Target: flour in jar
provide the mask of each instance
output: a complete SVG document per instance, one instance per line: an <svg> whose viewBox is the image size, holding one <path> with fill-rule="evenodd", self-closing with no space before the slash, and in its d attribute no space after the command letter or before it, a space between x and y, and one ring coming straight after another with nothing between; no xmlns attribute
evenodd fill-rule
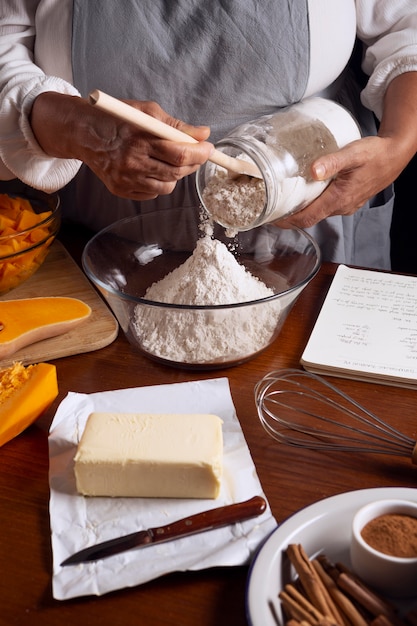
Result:
<svg viewBox="0 0 417 626"><path fill-rule="evenodd" d="M244 175L235 178L231 176L221 167L217 167L202 193L202 200L212 219L229 229L231 238L236 234L236 229L243 230L251 228L262 212L266 201L266 190L264 180Z"/></svg>
<svg viewBox="0 0 417 626"><path fill-rule="evenodd" d="M327 99L312 97L280 110L271 115L265 115L245 123L234 129L222 141L221 147L238 148L242 152L232 155L242 160L249 160L256 163L263 176L262 180L245 176L234 177L223 168L206 162L197 172L197 188L202 202L209 215L217 222L233 232L250 229L265 223L282 219L307 206L325 190L332 180L316 180L312 175L311 166L317 158L335 152L351 141L359 139L361 135L357 122L345 108Z"/></svg>
<svg viewBox="0 0 417 626"><path fill-rule="evenodd" d="M136 306L134 327L142 348L149 353L167 360L190 364L199 364L237 360L263 349L271 341L280 315L280 303L277 298L267 302L228 309L172 309L140 304ZM198 240L192 255L180 266L149 287L144 296L146 300L182 305L213 306L255 301L271 296L275 293L237 261L226 245L206 234Z"/></svg>
<svg viewBox="0 0 417 626"><path fill-rule="evenodd" d="M222 167L217 167L202 192L202 201L211 218L226 228L226 234L231 237L235 236L237 232L247 230L266 221L273 221L289 215L310 203L327 187L329 181L314 181L303 175L297 175L297 165L291 155L283 155L282 162L276 164L275 178L275 185L277 192L277 200L273 210L268 214L266 207L267 194L264 180L244 175L237 178L231 177Z"/></svg>

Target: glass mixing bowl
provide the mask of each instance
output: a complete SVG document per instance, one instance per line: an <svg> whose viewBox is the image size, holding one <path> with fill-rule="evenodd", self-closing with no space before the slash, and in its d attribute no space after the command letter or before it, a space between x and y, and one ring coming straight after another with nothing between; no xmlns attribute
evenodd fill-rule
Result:
<svg viewBox="0 0 417 626"><path fill-rule="evenodd" d="M254 357L276 340L289 313L297 298L318 271L321 259L318 245L306 232L297 229L285 230L271 224L261 226L251 231L242 232L232 239L228 238L222 226L214 225L213 238L225 244L235 260L263 282L271 291L271 295L242 302L215 305L175 304L153 300L146 296L147 289L184 263L193 253L198 239L202 236L199 224L198 209L193 208L155 212L124 219L106 228L93 237L85 247L82 260L84 271L106 300L131 344L150 358L171 366L196 369L215 369L234 366Z"/></svg>
<svg viewBox="0 0 417 626"><path fill-rule="evenodd" d="M33 275L43 263L58 232L61 222L61 214L59 198L56 194L47 194L17 183L1 184L0 189L0 295L4 295L17 287Z"/></svg>

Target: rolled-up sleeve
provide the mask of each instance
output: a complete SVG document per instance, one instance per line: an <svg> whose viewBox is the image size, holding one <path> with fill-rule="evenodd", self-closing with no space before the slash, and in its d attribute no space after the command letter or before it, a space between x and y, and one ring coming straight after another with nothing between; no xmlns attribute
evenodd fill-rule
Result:
<svg viewBox="0 0 417 626"><path fill-rule="evenodd" d="M5 2L0 10L0 179L6 180L17 178L31 186L49 192L55 191L63 187L75 176L81 165L80 161L72 159L60 159L49 156L41 148L33 134L29 121L29 117L34 100L41 92L52 91L72 95L80 95L70 82L59 77L46 75L34 61L35 23L35 13L38 2L25 0L21 2Z"/></svg>
<svg viewBox="0 0 417 626"><path fill-rule="evenodd" d="M416 0L357 0L357 30L358 36L366 45L363 63L363 69L370 79L362 93L362 101L365 106L372 110L380 120L382 115L384 94L390 82L400 74L411 71L417 71L417 9Z"/></svg>

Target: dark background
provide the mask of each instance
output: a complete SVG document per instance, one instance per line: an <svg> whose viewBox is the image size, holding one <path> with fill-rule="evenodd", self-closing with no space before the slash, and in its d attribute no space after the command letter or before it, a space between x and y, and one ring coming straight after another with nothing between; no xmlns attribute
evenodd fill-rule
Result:
<svg viewBox="0 0 417 626"><path fill-rule="evenodd" d="M416 155L394 184L395 192L394 214L391 229L391 251L392 271L417 274L417 247L416 243L417 223L417 203L415 191L417 180L417 155Z"/></svg>

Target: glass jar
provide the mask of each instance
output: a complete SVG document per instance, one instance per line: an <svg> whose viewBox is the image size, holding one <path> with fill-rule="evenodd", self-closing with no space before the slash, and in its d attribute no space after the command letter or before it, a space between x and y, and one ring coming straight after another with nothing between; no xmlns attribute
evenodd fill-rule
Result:
<svg viewBox="0 0 417 626"><path fill-rule="evenodd" d="M311 165L318 157L332 152L361 137L359 126L349 111L335 102L318 97L312 97L296 104L238 126L216 144L216 148L230 156L254 162L263 176L259 179L228 172L223 168L210 162L205 163L198 171L196 177L196 187L201 203L212 219L231 231L249 230L264 223L278 220L304 208L323 192L331 181L314 181L311 176Z"/></svg>

